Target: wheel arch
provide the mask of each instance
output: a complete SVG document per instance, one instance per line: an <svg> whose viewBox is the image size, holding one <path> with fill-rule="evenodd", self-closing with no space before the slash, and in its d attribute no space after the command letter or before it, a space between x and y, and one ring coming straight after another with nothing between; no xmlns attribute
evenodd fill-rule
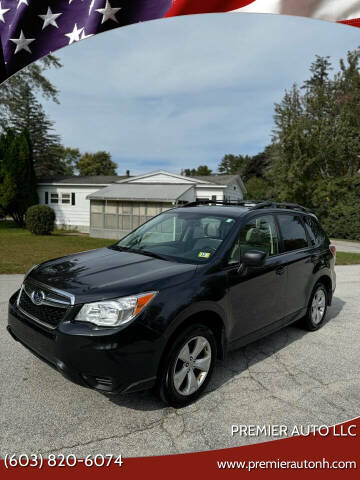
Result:
<svg viewBox="0 0 360 480"><path fill-rule="evenodd" d="M332 290L332 282L331 278L327 275L323 275L321 276L320 276L315 285L319 283L322 283L325 287L327 291L328 297L328 305L331 305L333 291Z"/></svg>
<svg viewBox="0 0 360 480"><path fill-rule="evenodd" d="M179 332L187 328L190 324L200 323L210 328L213 332L215 337L217 348L217 358L224 359L226 355L227 345L227 340L224 317L224 314L219 307L210 305L206 302L203 304L199 304L183 311L172 323L171 328L167 331L165 346L161 355L158 371L159 369L159 373L163 366L164 359L168 353L174 340Z"/></svg>

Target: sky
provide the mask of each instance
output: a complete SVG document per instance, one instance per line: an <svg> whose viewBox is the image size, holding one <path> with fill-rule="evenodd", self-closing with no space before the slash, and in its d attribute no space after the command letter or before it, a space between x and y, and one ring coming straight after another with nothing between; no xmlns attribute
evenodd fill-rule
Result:
<svg viewBox="0 0 360 480"><path fill-rule="evenodd" d="M63 69L49 71L47 75L60 91L60 106L43 100L46 112L54 122L65 146L78 147L81 152L105 150L110 152L121 176L128 168L132 175L162 169L180 173L181 169L207 165L215 172L225 153L256 155L270 142L273 125L274 102L280 101L285 91L295 82L301 85L309 75L309 67L316 55L331 56L334 66L338 66L339 59L360 45L360 31L356 28L322 21L278 15L229 13L189 16L141 23L103 33L74 44L56 53L63 64Z"/></svg>

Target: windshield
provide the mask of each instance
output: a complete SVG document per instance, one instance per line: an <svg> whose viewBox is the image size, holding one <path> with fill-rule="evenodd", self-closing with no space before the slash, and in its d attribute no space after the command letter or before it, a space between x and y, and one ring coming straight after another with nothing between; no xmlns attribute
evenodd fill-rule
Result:
<svg viewBox="0 0 360 480"><path fill-rule="evenodd" d="M141 226L118 242L115 247L138 252L162 258L189 263L207 263L214 255L235 224L235 219L231 217L182 211L164 213L152 219L145 224Z"/></svg>

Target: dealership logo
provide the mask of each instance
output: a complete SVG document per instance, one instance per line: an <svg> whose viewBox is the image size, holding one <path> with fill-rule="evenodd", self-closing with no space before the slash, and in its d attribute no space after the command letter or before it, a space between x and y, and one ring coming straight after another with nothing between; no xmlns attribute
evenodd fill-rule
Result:
<svg viewBox="0 0 360 480"><path fill-rule="evenodd" d="M31 299L34 304L39 306L40 305L43 303L46 297L44 292L41 290L34 290L31 295Z"/></svg>

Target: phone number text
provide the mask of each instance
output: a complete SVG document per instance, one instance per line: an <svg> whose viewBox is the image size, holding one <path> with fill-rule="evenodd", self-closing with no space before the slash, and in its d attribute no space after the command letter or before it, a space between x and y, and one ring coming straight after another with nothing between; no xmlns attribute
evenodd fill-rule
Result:
<svg viewBox="0 0 360 480"><path fill-rule="evenodd" d="M112 454L105 454L89 455L84 458L79 458L74 454L52 454L45 456L41 454L22 454L18 455L12 454L7 454L4 458L4 465L6 469L21 467L25 468L29 467L41 469L43 466L52 467L74 467L79 465L83 465L86 467L109 467L113 465L120 467L124 464L121 455L116 456Z"/></svg>

